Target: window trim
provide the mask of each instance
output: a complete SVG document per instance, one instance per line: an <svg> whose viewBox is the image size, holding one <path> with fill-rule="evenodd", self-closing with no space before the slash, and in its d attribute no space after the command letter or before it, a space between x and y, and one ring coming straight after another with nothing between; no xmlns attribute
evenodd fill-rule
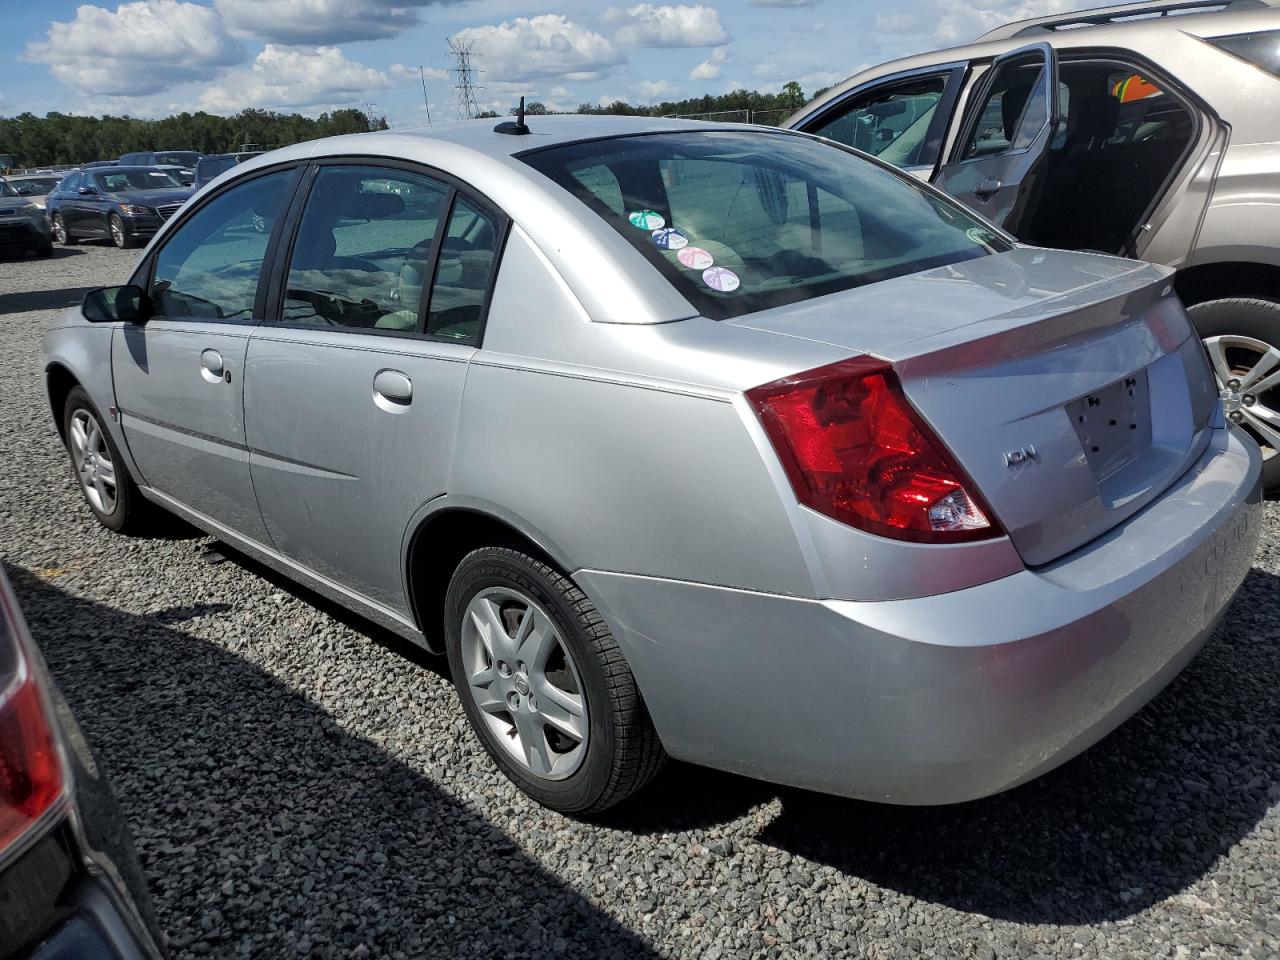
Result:
<svg viewBox="0 0 1280 960"><path fill-rule="evenodd" d="M261 325L284 330L337 332L451 344L462 347L482 348L495 287L512 221L492 200L450 173L422 163L383 155L343 154L312 158L307 164L282 226L287 238L275 251ZM315 180L325 166L364 166L403 171L438 181L447 189L445 211L439 221L431 252L429 268L430 283L424 286L426 294L420 304L416 326L412 331L289 323L282 320L286 271L292 259L302 217ZM474 342L427 334L425 324L442 246L443 234L459 193L493 217L495 224L494 259L481 308L480 324Z"/></svg>
<svg viewBox="0 0 1280 960"><path fill-rule="evenodd" d="M149 297L153 281L156 260L178 230L182 229L189 220L210 203L236 188L253 180L284 171L291 171L295 174L291 185L287 185L282 215L278 216L263 256L254 297L253 317L248 320L200 318L200 322L215 323L253 327L262 324L266 304L265 295L268 284L264 282L264 273L271 263L288 214L296 200L298 187L302 179L299 174L303 165L300 161L291 161L257 169L232 181L201 198L199 202L166 223L161 243L150 251L131 276L129 282L142 288ZM162 314L151 319L163 320L168 319ZM191 318L175 318L190 322Z"/></svg>
<svg viewBox="0 0 1280 960"><path fill-rule="evenodd" d="M903 170L935 170L944 157L946 136L970 66L969 61L953 61L882 76L853 88L827 102L789 129L819 137L823 136L809 129L817 124L831 122L852 110L850 103L863 95L933 77L942 78L945 84L924 139L924 150L933 155L931 160L899 168Z"/></svg>

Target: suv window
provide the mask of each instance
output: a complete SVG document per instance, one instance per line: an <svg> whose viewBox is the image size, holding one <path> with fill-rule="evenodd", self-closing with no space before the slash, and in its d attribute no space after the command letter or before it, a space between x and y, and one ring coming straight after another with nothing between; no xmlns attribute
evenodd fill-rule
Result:
<svg viewBox="0 0 1280 960"><path fill-rule="evenodd" d="M247 322L251 320L265 254L273 225L288 197L288 187L296 171L282 170L236 184L202 206L165 239L155 258L150 291L157 316Z"/></svg>
<svg viewBox="0 0 1280 960"><path fill-rule="evenodd" d="M425 330L428 335L478 344L484 306L497 251L498 225L493 218L459 194L453 206L432 285L429 308Z"/></svg>
<svg viewBox="0 0 1280 960"><path fill-rule="evenodd" d="M1046 79L1043 61L1038 55L1002 64L988 89L976 123L970 133L964 150L958 159L963 160L1029 147L1045 123L1045 93Z"/></svg>
<svg viewBox="0 0 1280 960"><path fill-rule="evenodd" d="M77 173L64 178L56 189L56 192L63 195L75 195L83 182L84 174Z"/></svg>
<svg viewBox="0 0 1280 960"><path fill-rule="evenodd" d="M947 77L943 75L892 83L864 93L853 99L841 115L827 119L806 131L877 156L900 167L931 164L937 160L937 149L926 150L927 135L938 104L944 94Z"/></svg>
<svg viewBox="0 0 1280 960"><path fill-rule="evenodd" d="M322 167L312 186L299 226L288 269L283 322L308 326L408 332L418 331L424 288L431 271L438 229L451 189L440 182L412 172L361 165Z"/></svg>

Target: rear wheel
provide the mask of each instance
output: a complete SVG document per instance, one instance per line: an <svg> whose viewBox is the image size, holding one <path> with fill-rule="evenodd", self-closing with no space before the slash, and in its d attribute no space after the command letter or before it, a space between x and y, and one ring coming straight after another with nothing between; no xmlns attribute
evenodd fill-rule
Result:
<svg viewBox="0 0 1280 960"><path fill-rule="evenodd" d="M64 220L60 214L54 214L51 221L53 235L55 240L62 245L72 245L74 242L68 233L66 227Z"/></svg>
<svg viewBox="0 0 1280 960"><path fill-rule="evenodd" d="M1190 307L1189 312L1203 340L1214 370L1224 410L1228 419L1242 427L1259 443L1263 456L1263 484L1269 491L1280 489L1280 303L1253 298L1232 298L1205 302Z"/></svg>
<svg viewBox="0 0 1280 960"><path fill-rule="evenodd" d="M64 408L64 438L78 483L91 510L102 525L115 532L128 533L140 532L149 518L146 502L136 487L97 411L83 388L76 386L69 392Z"/></svg>
<svg viewBox="0 0 1280 960"><path fill-rule="evenodd" d="M571 581L546 564L511 548L485 547L467 554L454 573L446 597L446 646L453 679L469 721L487 751L507 777L537 802L565 814L588 814L609 808L644 786L661 767L665 755L631 673L609 629L587 597Z"/></svg>

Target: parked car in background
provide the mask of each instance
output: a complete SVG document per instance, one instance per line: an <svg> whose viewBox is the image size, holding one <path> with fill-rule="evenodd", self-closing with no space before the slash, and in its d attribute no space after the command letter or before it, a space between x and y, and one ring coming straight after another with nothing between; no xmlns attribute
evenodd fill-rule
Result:
<svg viewBox="0 0 1280 960"><path fill-rule="evenodd" d="M1226 413L1263 446L1266 486L1280 488L1280 91L1280 13L1275 0L1175 0L1092 9L1021 21L990 31L973 44L894 61L862 71L809 104L782 124L862 149L935 184L1029 244L1129 255L1173 266L1175 285L1210 353Z"/></svg>
<svg viewBox="0 0 1280 960"><path fill-rule="evenodd" d="M78 169L84 170L98 168L108 166L114 166L118 165L118 160L97 160L87 162L80 165Z"/></svg>
<svg viewBox="0 0 1280 960"><path fill-rule="evenodd" d="M261 155L263 151L252 151L224 154L208 155L201 157L196 165L193 185L198 189L222 173L245 161Z"/></svg>
<svg viewBox="0 0 1280 960"><path fill-rule="evenodd" d="M172 150L170 151L140 152L130 153L121 156L118 161L120 165L174 167L180 170L179 179L186 185L191 185L194 179L195 168L201 156L197 151L183 150Z"/></svg>
<svg viewBox="0 0 1280 960"><path fill-rule="evenodd" d="M286 148L237 166L164 225L125 286L95 290L45 332L42 365L49 404L89 509L106 528L129 533L167 509L300 582L446 656L468 720L499 768L534 799L563 812L598 811L642 787L666 755L817 790L895 803L951 803L996 792L1051 769L1116 727L1177 673L1206 639L1250 567L1261 527L1259 450L1223 419L1208 362L1163 267L1108 256L1023 248L942 194L891 167L812 137L766 128L644 118L536 117L532 137L515 120L333 138Z"/></svg>
<svg viewBox="0 0 1280 960"><path fill-rule="evenodd" d="M177 211L195 190L182 184L171 171L160 167L117 166L113 168L74 172L65 178L48 197L46 203L53 235L60 244L71 244L82 238L106 238L121 248L137 246L153 235L165 221Z"/></svg>
<svg viewBox="0 0 1280 960"><path fill-rule="evenodd" d="M52 251L51 229L43 206L31 198L21 195L6 180L0 179L0 251L11 253L33 253L39 256L49 256Z"/></svg>
<svg viewBox="0 0 1280 960"><path fill-rule="evenodd" d="M3 176L0 180L9 185L17 195L28 199L42 209L45 207L45 198L65 176L61 173L47 172L45 173L14 174Z"/></svg>
<svg viewBox="0 0 1280 960"><path fill-rule="evenodd" d="M0 905L0 958L11 960L67 960L90 957L105 960L140 960L164 957L161 937L129 833L97 759L52 680L27 630L6 576L0 569Z"/></svg>

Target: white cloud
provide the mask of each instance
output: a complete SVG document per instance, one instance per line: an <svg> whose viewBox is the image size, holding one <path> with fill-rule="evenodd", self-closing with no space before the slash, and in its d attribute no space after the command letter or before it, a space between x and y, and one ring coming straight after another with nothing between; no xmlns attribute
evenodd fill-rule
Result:
<svg viewBox="0 0 1280 960"><path fill-rule="evenodd" d="M447 0L214 0L214 5L233 31L273 42L288 44L326 44L393 37L416 25L420 8Z"/></svg>
<svg viewBox="0 0 1280 960"><path fill-rule="evenodd" d="M392 64L388 71L391 76L401 80L420 80L422 76L429 80L443 81L449 78L448 70L432 67L424 67L420 73L419 67L400 64Z"/></svg>
<svg viewBox="0 0 1280 960"><path fill-rule="evenodd" d="M790 8L808 7L816 5L819 0L750 0L750 5L757 7Z"/></svg>
<svg viewBox="0 0 1280 960"><path fill-rule="evenodd" d="M605 18L607 22L620 24L615 37L619 44L655 47L685 47L718 46L730 40L720 22L718 11L713 7L700 4L679 6L642 3L623 10L613 9L606 11Z"/></svg>
<svg viewBox="0 0 1280 960"><path fill-rule="evenodd" d="M243 48L227 32L217 12L207 7L178 0L140 0L119 5L114 11L85 4L77 8L74 21L51 23L45 40L28 44L23 56L28 61L49 64L53 77L83 93L112 96L146 96L180 82L210 78L218 68L240 63L246 58Z"/></svg>
<svg viewBox="0 0 1280 960"><path fill-rule="evenodd" d="M875 25L878 32L900 34L918 34L928 43L939 45L956 45L970 42L986 31L1012 21L1071 11L1091 4L1093 0L971 0L964 4L956 4L948 0L921 0L906 9L877 15Z"/></svg>
<svg viewBox="0 0 1280 960"><path fill-rule="evenodd" d="M494 26L469 27L455 35L458 41L470 41L477 56L473 64L483 72L481 83L489 83L487 79L514 82L547 77L572 81L597 79L623 59L614 45L606 38L558 14L546 14L529 18L520 17Z"/></svg>
<svg viewBox="0 0 1280 960"><path fill-rule="evenodd" d="M550 90L550 95L559 98L571 98L573 95L572 91L568 88L562 85L555 85Z"/></svg>
<svg viewBox="0 0 1280 960"><path fill-rule="evenodd" d="M708 58L694 67L688 76L692 80L710 80L719 77L723 65L726 59L726 48L722 46L713 50Z"/></svg>
<svg viewBox="0 0 1280 960"><path fill-rule="evenodd" d="M636 85L633 89L637 95L637 99L653 102L668 98L677 91L677 87L668 80L658 80L656 81L643 81Z"/></svg>
<svg viewBox="0 0 1280 960"><path fill-rule="evenodd" d="M347 105L358 102L370 92L392 86L392 82L386 73L346 59L337 47L290 48L268 43L250 67L228 72L199 97L200 108L220 113L232 113L250 107L268 109Z"/></svg>

